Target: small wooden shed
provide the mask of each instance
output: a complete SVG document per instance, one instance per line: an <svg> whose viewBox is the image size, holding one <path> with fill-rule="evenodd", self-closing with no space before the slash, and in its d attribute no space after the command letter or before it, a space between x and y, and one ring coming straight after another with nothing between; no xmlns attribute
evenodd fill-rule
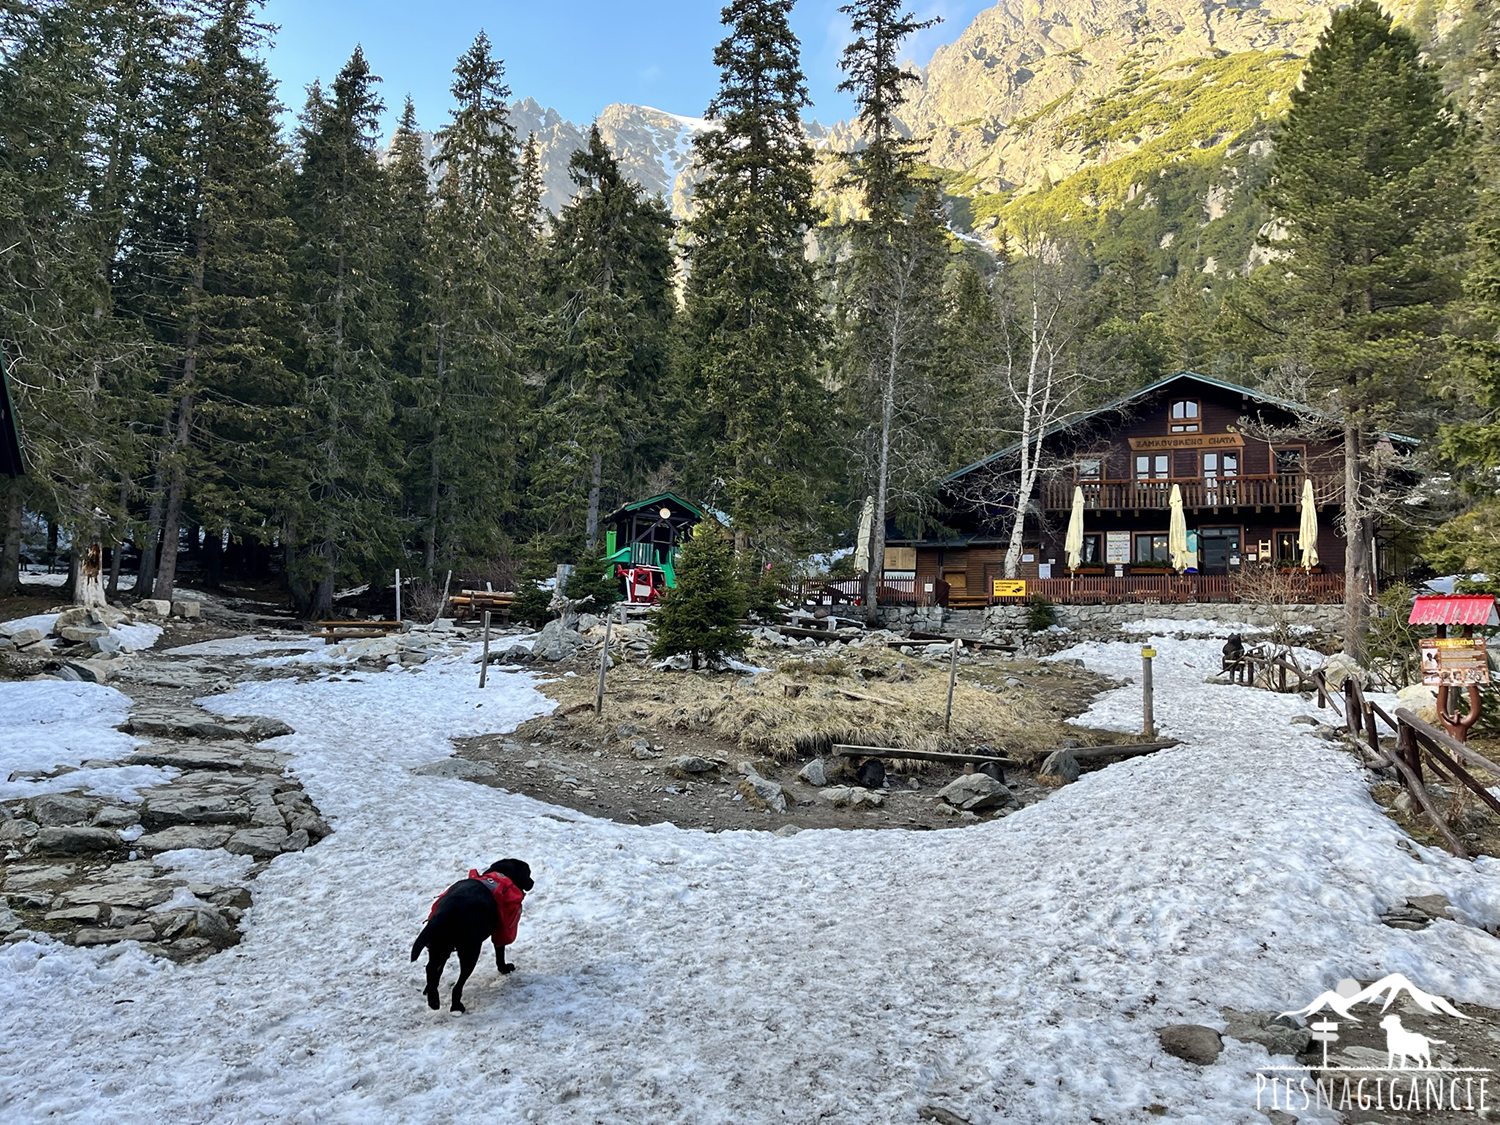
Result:
<svg viewBox="0 0 1500 1125"><path fill-rule="evenodd" d="M606 561L660 567L670 562L671 554L706 516L703 509L671 492L666 492L623 506L606 517Z"/></svg>

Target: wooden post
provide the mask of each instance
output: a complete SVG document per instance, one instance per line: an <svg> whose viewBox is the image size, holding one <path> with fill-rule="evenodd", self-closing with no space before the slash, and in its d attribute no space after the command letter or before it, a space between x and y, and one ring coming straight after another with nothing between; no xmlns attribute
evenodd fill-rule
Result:
<svg viewBox="0 0 1500 1125"><path fill-rule="evenodd" d="M610 642L615 612L612 606L606 617L606 632L602 648L600 666L595 705L595 711L596 717L602 715L602 709L605 687L606 674L609 666L610 656Z"/></svg>
<svg viewBox="0 0 1500 1125"><path fill-rule="evenodd" d="M1156 653L1154 648L1142 647L1143 728L1143 734L1146 739L1154 739L1156 735L1154 720L1154 708L1153 659Z"/></svg>
<svg viewBox="0 0 1500 1125"><path fill-rule="evenodd" d="M452 572L450 568L447 572L440 602L435 617L439 619L443 617L447 607L449 585L451 581Z"/></svg>
<svg viewBox="0 0 1500 1125"><path fill-rule="evenodd" d="M402 620L402 599L401 572L399 568L396 568L395 574L396 608L395 618L398 623Z"/></svg>
<svg viewBox="0 0 1500 1125"><path fill-rule="evenodd" d="M479 685L480 689L485 688L490 646L490 619L491 615L489 610L485 610L483 614L483 649Z"/></svg>
<svg viewBox="0 0 1500 1125"><path fill-rule="evenodd" d="M950 680L948 688L946 713L945 714L945 734L949 733L951 725L952 704L956 681L957 661L961 641L955 638L952 651L950 665Z"/></svg>

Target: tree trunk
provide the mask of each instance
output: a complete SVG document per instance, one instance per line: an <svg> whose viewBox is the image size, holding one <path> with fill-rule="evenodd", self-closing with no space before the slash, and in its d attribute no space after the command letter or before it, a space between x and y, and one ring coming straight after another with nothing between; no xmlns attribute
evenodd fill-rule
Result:
<svg viewBox="0 0 1500 1125"><path fill-rule="evenodd" d="M6 487L5 521L3 547L0 551L0 596L21 592L20 575L20 554L23 518L22 488L19 481L11 480Z"/></svg>
<svg viewBox="0 0 1500 1125"><path fill-rule="evenodd" d="M170 455L176 458L171 467L163 521L161 558L153 588L153 597L158 600L170 601L173 597L181 533L181 523L186 482L186 474L180 458L185 455L191 432L194 397L191 393L184 393L179 402L176 428ZM191 383L194 356L191 351L185 364L184 386Z"/></svg>
<svg viewBox="0 0 1500 1125"><path fill-rule="evenodd" d="M118 597L124 541L120 539L111 547L109 580L107 590L107 596L112 599ZM123 517L127 510L130 489L128 476L122 474L120 480L120 510Z"/></svg>
<svg viewBox="0 0 1500 1125"><path fill-rule="evenodd" d="M1345 480L1345 536L1344 654L1363 667L1367 660L1366 636L1369 613L1370 540L1371 520L1362 490L1364 434L1361 423L1351 414L1346 414L1344 436Z"/></svg>
<svg viewBox="0 0 1500 1125"><path fill-rule="evenodd" d="M598 538L600 499L602 488L602 451L596 449L591 459L591 485L589 493L586 520L586 549L590 558L596 553Z"/></svg>
<svg viewBox="0 0 1500 1125"><path fill-rule="evenodd" d="M103 606L107 604L103 582L102 547L96 536L97 531L90 531L90 542L80 551L78 547L78 539L74 540L74 554L77 568L72 603L79 606Z"/></svg>
<svg viewBox="0 0 1500 1125"><path fill-rule="evenodd" d="M875 498L873 508L869 565L865 587L865 615L867 622L874 624L879 615L878 590L883 579L886 521L890 466L890 456L895 407L895 386L898 370L898 344L901 318L897 315L892 333L885 377L882 381L882 423Z"/></svg>

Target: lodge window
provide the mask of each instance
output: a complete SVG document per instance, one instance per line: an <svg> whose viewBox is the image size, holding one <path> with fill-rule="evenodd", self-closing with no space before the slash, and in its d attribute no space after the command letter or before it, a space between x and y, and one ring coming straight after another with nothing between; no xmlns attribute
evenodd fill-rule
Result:
<svg viewBox="0 0 1500 1125"><path fill-rule="evenodd" d="M1207 501L1210 505L1233 504L1238 502L1237 488L1233 478L1237 478L1239 470L1239 453L1205 452L1202 461L1203 476Z"/></svg>
<svg viewBox="0 0 1500 1125"><path fill-rule="evenodd" d="M1077 479L1081 481L1096 481L1102 478L1102 459L1098 457L1079 458L1075 463Z"/></svg>
<svg viewBox="0 0 1500 1125"><path fill-rule="evenodd" d="M1304 471L1305 459L1305 447L1278 447L1274 451L1274 462L1275 474L1279 476L1288 475L1299 475Z"/></svg>
<svg viewBox="0 0 1500 1125"><path fill-rule="evenodd" d="M1133 561L1138 564L1170 564L1169 538L1167 533L1135 534Z"/></svg>
<svg viewBox="0 0 1500 1125"><path fill-rule="evenodd" d="M1185 400L1172 401L1170 409L1170 425L1169 432L1175 434L1196 433L1200 432L1200 405L1198 400Z"/></svg>
<svg viewBox="0 0 1500 1125"><path fill-rule="evenodd" d="M1274 532L1274 548L1273 559L1279 565L1295 565L1300 561L1299 532L1295 530L1283 530Z"/></svg>
<svg viewBox="0 0 1500 1125"><path fill-rule="evenodd" d="M1170 459L1168 454L1138 454L1135 458L1135 474L1137 480L1167 479L1170 475L1169 466Z"/></svg>
<svg viewBox="0 0 1500 1125"><path fill-rule="evenodd" d="M1080 566L1085 567L1101 566L1103 558L1103 535L1099 533L1086 533L1083 537L1083 544L1080 561Z"/></svg>

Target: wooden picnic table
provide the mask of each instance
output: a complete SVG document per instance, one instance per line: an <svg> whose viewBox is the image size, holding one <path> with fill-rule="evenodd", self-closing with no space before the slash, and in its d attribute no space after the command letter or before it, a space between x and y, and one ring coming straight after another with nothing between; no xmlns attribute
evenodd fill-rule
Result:
<svg viewBox="0 0 1500 1125"><path fill-rule="evenodd" d="M463 620L470 616L480 617L487 610L498 616L502 624L508 624L515 597L513 592L482 591L465 589L449 598L449 606L456 620Z"/></svg>

